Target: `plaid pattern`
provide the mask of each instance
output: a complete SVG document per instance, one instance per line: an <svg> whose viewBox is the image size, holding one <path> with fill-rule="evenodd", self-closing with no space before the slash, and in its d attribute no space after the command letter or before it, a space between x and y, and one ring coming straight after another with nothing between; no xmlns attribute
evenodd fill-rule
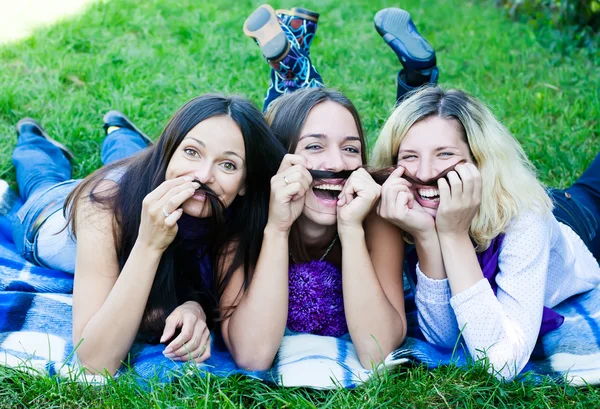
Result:
<svg viewBox="0 0 600 409"><path fill-rule="evenodd" d="M16 255L10 232L10 214L0 216L0 364L38 373L81 379L71 339L73 276L33 265ZM269 371L251 372L238 368L220 339L212 339L212 357L199 367L220 377L238 373L284 386L305 386L322 389L341 387L353 387L369 379L374 372L361 367L355 350L348 336L337 338L305 334L288 334L284 338L273 367ZM576 385L600 383L600 286L593 291L573 297L554 309L565 317L565 323L558 329L544 336L539 342L525 371L532 371L538 376L548 376L558 379L566 379ZM408 313L409 336L401 348L390 354L384 363L389 368L411 361L422 362L431 368L453 362L464 366L467 362L465 348L459 344L455 351L438 348L424 341L416 325L416 312ZM166 382L186 371L186 364L171 361L162 355L163 345L136 343L131 350L127 364L144 379L156 376ZM102 382L104 378L87 375L87 381Z"/></svg>

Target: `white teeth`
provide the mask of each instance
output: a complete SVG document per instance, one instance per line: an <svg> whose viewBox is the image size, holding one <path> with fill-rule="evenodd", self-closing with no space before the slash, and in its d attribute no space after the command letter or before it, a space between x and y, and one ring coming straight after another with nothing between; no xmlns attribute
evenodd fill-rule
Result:
<svg viewBox="0 0 600 409"><path fill-rule="evenodd" d="M426 198L435 198L439 197L439 190L435 189L418 189L418 193L421 197Z"/></svg>
<svg viewBox="0 0 600 409"><path fill-rule="evenodd" d="M337 191L341 191L342 189L342 185L324 184L321 185L313 186L314 189L328 190Z"/></svg>

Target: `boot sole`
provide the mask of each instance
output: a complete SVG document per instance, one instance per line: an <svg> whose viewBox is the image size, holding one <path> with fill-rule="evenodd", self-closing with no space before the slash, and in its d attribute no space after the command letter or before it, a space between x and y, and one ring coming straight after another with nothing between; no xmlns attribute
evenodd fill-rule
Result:
<svg viewBox="0 0 600 409"><path fill-rule="evenodd" d="M42 133L42 137L49 141L51 143L62 151L66 158L72 163L75 161L75 156L72 151L66 147L66 146L50 137L46 132L39 122L31 118L22 118L16 125L17 133L19 136L19 129L22 123L32 123L40 129Z"/></svg>
<svg viewBox="0 0 600 409"><path fill-rule="evenodd" d="M255 39L258 43L262 53L267 60L276 62L286 56L290 46L288 40L279 23L274 9L269 5L265 4L256 9L246 20L243 27L244 33L248 36Z"/></svg>
<svg viewBox="0 0 600 409"><path fill-rule="evenodd" d="M420 62L428 61L436 56L433 47L423 38L418 33L415 28L413 34L411 26L414 27L411 20L410 13L404 10L396 8L388 8L379 11L375 16L374 21L376 29L378 32L388 44L392 42L396 39L404 45L408 57Z"/></svg>
<svg viewBox="0 0 600 409"><path fill-rule="evenodd" d="M148 146L155 144L151 138L150 138L136 126L134 124L125 114L120 111L116 110L111 110L104 115L103 120L103 128L107 131L110 126L115 126L123 128L128 128L134 131L140 135L144 139ZM106 120L112 116L120 118L125 124L117 123L113 124L109 124Z"/></svg>

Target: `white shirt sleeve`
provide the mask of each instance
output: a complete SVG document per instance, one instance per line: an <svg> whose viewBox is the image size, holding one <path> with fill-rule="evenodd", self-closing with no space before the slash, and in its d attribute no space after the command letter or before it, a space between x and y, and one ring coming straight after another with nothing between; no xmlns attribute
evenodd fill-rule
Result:
<svg viewBox="0 0 600 409"><path fill-rule="evenodd" d="M462 334L472 357L477 358L487 357L497 377L511 379L521 371L529 360L537 339L541 324L552 237L550 218L530 211L511 223L503 241L499 261L499 272L496 276L497 290L495 297L488 281L484 278L474 285L451 298L450 303L456 316L458 327L464 328Z"/></svg>
<svg viewBox="0 0 600 409"><path fill-rule="evenodd" d="M417 278L415 302L417 307L417 314L419 326L427 341L436 345L448 348L452 348L456 345L460 332L458 326L456 317L450 304L451 292L447 279L432 279L426 276L420 269L420 265L417 263L416 270Z"/></svg>

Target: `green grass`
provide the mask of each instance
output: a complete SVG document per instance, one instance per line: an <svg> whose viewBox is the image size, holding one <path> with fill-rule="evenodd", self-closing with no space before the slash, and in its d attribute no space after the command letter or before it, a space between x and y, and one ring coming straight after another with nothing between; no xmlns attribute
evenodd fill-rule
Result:
<svg viewBox="0 0 600 409"><path fill-rule="evenodd" d="M41 121L52 136L70 146L78 157L73 176L80 178L100 166L99 148L102 141L101 117L109 108L122 110L155 139L172 113L191 97L210 91L244 94L260 105L268 81L268 69L254 43L242 34L242 21L260 2L239 1L157 0L138 1L114 0L92 6L84 15L39 31L27 40L0 48L0 134L5 138L0 144L0 177L14 183L14 172L9 158L15 143L14 125L22 116L31 116ZM594 158L600 145L600 85L598 44L585 49L552 46L553 37L543 37L526 25L511 22L487 2L469 2L462 0L403 1L402 6L410 11L420 31L436 47L443 85L460 87L483 99L519 139L539 170L540 178L550 186L565 187L577 177ZM412 407L599 407L600 389L576 389L549 383L516 382L501 384L476 367L467 371L453 367L429 371L416 366L380 378L359 389L328 392L275 388L244 378L219 379L190 376L165 386L141 390L130 375L99 388L28 376L0 367L0 407L286 407L382 407L402 405ZM314 62L328 85L344 91L357 105L372 143L393 105L398 61L373 29L372 18L376 10L398 4L391 1L355 0L351 2L328 1L307 1L301 5L320 11L322 17L312 52ZM295 6L292 2L272 3L275 8Z"/></svg>
<svg viewBox="0 0 600 409"><path fill-rule="evenodd" d="M268 407L339 408L389 408L393 407L436 408L477 408L481 407L498 408L581 408L598 407L600 392L599 388L579 389L550 382L543 382L536 385L531 382L515 382L504 384L491 377L480 367L474 367L467 371L454 367L441 368L435 371L429 371L421 367L405 368L391 374L385 374L363 386L352 390L343 389L328 391L319 391L302 388L276 388L245 377L217 378L211 375L203 376L196 370L170 384L160 385L154 380L144 385L137 384L134 376L127 375L100 387L60 381L46 377L26 376L12 369L0 368L0 407L16 409L38 407L71 408L99 408L103 407L126 408L259 408Z"/></svg>

